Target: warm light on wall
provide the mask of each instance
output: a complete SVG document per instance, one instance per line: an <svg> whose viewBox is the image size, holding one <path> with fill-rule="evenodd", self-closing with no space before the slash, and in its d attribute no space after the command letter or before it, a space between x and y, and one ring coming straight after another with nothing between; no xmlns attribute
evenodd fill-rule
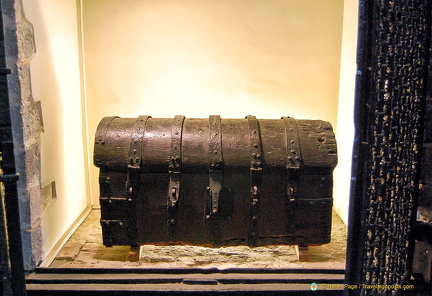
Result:
<svg viewBox="0 0 432 296"><path fill-rule="evenodd" d="M130 0L127 4L112 0L86 0L84 4L84 36L89 127L89 143L91 143L97 125L102 117L112 115L124 117L134 117L145 114L157 117L171 117L180 114L190 117L206 117L211 114L219 114L225 118L238 118L252 113L259 118L279 118L283 115L304 118L329 120L335 127L336 122L343 6L343 0L320 1L310 0L298 1L294 0L248 1L243 0L203 1L192 0L148 1ZM93 189L93 203L98 204L97 169L92 168Z"/></svg>
<svg viewBox="0 0 432 296"><path fill-rule="evenodd" d="M40 165L41 173L41 186L43 187L55 182L56 199L44 195L42 188L34 188L37 198L31 200L32 210L31 220L32 228L42 224L42 238L44 255L47 254L88 205L85 171L83 123L81 105L79 57L77 15L76 1L35 1L23 0L25 17L33 24L36 52L31 62L31 84L33 100L41 102L44 131L41 135L41 143L33 143L33 145L41 144L41 159L36 159L35 155L30 156L34 165Z"/></svg>
<svg viewBox="0 0 432 296"><path fill-rule="evenodd" d="M341 60L341 67L340 82L336 136L338 144L338 153L339 163L334 172L334 208L346 225L348 224L348 210L351 180L351 171L352 149L354 138L354 98L355 90L356 64L356 59L358 16L358 0L346 0L344 3L344 14L343 37Z"/></svg>
<svg viewBox="0 0 432 296"><path fill-rule="evenodd" d="M264 2L234 1L165 1L161 2L131 1L125 6L117 1L93 1L84 1L84 25L87 87L91 131L95 129L98 122L103 115L135 116L144 113L150 113L154 116L171 116L177 114L192 116L205 116L212 114L234 117L243 116L245 112L267 117L278 117L289 114L296 117L321 118L335 123L336 117L342 14L342 1L335 0L324 4L313 1L268 1ZM312 104L318 108L309 108Z"/></svg>

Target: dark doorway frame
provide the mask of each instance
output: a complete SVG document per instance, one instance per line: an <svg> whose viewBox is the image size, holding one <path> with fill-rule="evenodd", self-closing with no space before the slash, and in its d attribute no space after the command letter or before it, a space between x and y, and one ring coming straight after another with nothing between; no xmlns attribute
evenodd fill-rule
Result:
<svg viewBox="0 0 432 296"><path fill-rule="evenodd" d="M414 223L416 219L419 187L421 152L423 143L424 113L428 90L430 54L431 8L429 0L399 1L371 1L361 0L359 10L359 26L355 107L355 136L353 154L346 275L345 283L358 288L346 291L346 295L378 295L391 291L398 293L403 285L410 280L414 243Z"/></svg>

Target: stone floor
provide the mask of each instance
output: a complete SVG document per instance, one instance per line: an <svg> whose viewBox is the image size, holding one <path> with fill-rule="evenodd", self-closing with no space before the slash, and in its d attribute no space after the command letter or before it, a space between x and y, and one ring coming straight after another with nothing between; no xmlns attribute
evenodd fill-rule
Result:
<svg viewBox="0 0 432 296"><path fill-rule="evenodd" d="M320 246L310 246L308 252L309 262L298 262L295 246L271 246L250 248L245 246L234 247L211 248L191 246L158 246L150 245L141 247L140 261L134 262L128 262L129 248L118 246L108 248L102 245L101 227L99 222L100 216L100 210L93 210L67 242L57 255L49 267L64 268L86 268L90 267L99 268L179 268L190 267L211 268L215 267L220 269L231 268L282 268L343 269L345 265L346 239L347 229L338 216L333 212L332 229L332 243Z"/></svg>

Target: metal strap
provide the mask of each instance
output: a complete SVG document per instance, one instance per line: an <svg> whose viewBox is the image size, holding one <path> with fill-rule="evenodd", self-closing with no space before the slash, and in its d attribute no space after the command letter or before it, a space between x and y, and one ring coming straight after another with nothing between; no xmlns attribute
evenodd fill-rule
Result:
<svg viewBox="0 0 432 296"><path fill-rule="evenodd" d="M250 246L256 246L258 241L258 228L259 208L259 204L261 192L262 175L263 157L261 138L259 123L255 116L250 115L246 117L248 121L249 128L250 142L250 152L251 156L250 171L250 212L251 220L249 230L249 235L248 242Z"/></svg>
<svg viewBox="0 0 432 296"><path fill-rule="evenodd" d="M132 132L129 150L129 163L127 167L126 193L128 205L128 212L129 222L128 233L129 243L132 247L137 245L137 236L138 232L136 218L137 211L135 210L140 188L139 183L142 160L142 148L146 124L150 116L139 116L136 121Z"/></svg>
<svg viewBox="0 0 432 296"><path fill-rule="evenodd" d="M284 124L287 143L286 158L286 197L287 225L286 223L287 233L293 233L295 225L293 220L300 205L298 202L298 187L299 171L301 163L301 159L300 140L296 120L291 117L282 117Z"/></svg>
<svg viewBox="0 0 432 296"><path fill-rule="evenodd" d="M105 144L107 134L109 127L114 120L119 117L115 116L109 116L102 119L98 126L95 137L95 152L99 150L98 155L103 155L104 153L100 150L103 150L106 145ZM99 179L100 189L100 193L105 195L107 197L111 196L111 190L110 177L105 174L101 177L106 168L102 167L102 163L99 158L95 158L94 161L96 166L100 167L100 174ZM108 223L105 222L105 220L101 220L101 224L104 228L104 244L107 246L112 246L112 241L111 230ZM128 190L126 185L126 195ZM126 179L129 179L128 175Z"/></svg>
<svg viewBox="0 0 432 296"><path fill-rule="evenodd" d="M209 175L210 173L209 182L209 186L208 190L211 197L211 210L207 217L208 218L213 214L217 214L219 206L219 198L220 192L222 188L223 172L223 159L222 148L221 125L220 115L213 115L209 117Z"/></svg>
<svg viewBox="0 0 432 296"><path fill-rule="evenodd" d="M120 118L117 116L111 116L107 117L104 117L100 122L97 129L95 137L95 151L98 150L102 150L104 146L108 129L110 125L115 118ZM95 159L95 165L99 167L102 165L100 159ZM100 154L104 154L102 153L97 153Z"/></svg>
<svg viewBox="0 0 432 296"><path fill-rule="evenodd" d="M106 173L106 169L102 168L100 168L99 178L100 192L100 198L104 197L108 197L112 196L111 189L111 175L108 173Z"/></svg>
<svg viewBox="0 0 432 296"><path fill-rule="evenodd" d="M211 115L209 118L209 155L210 169L211 171L218 170L222 170L223 168L222 140L221 127L221 120L219 115Z"/></svg>
<svg viewBox="0 0 432 296"><path fill-rule="evenodd" d="M135 122L134 129L132 133L129 151L129 163L128 167L136 167L140 168L142 160L142 148L145 130L146 124L148 120L151 116L144 115L146 116L139 116Z"/></svg>
<svg viewBox="0 0 432 296"><path fill-rule="evenodd" d="M222 141L221 120L219 115L211 115L209 118L209 185L207 188L206 218L212 222L211 231L212 246L216 247L220 246L221 239L220 234L220 229L218 213L219 213L219 205L220 195L223 185L223 164Z"/></svg>
<svg viewBox="0 0 432 296"><path fill-rule="evenodd" d="M294 202L297 200L298 188L298 172L300 168L301 162L301 155L300 140L296 120L291 117L281 117L284 122L287 142L286 161L287 177L287 197L289 202Z"/></svg>
<svg viewBox="0 0 432 296"><path fill-rule="evenodd" d="M301 157L300 140L296 120L291 117L282 117L285 126L285 130L287 141L286 165L286 169L300 169Z"/></svg>
<svg viewBox="0 0 432 296"><path fill-rule="evenodd" d="M179 116L179 115L174 118L172 127L171 138L171 143L169 161L169 166L168 164L170 178L169 183L167 202L168 217L169 233L168 232L169 240L172 241L175 239L175 226L177 225L178 215L178 203L180 192L180 188L181 170L182 166L181 162L182 156L181 150L182 140L182 133L185 116Z"/></svg>
<svg viewBox="0 0 432 296"><path fill-rule="evenodd" d="M104 117L99 124L96 134L95 138L95 144L98 145L103 145L105 140L107 131L109 126L114 119L119 117L117 116L110 116L108 117Z"/></svg>

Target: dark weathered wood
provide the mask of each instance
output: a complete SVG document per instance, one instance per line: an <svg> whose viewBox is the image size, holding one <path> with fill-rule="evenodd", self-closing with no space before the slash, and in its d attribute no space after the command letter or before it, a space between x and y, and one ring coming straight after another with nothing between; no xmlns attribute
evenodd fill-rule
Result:
<svg viewBox="0 0 432 296"><path fill-rule="evenodd" d="M136 247L130 247L129 254L129 261L134 262L135 262L139 261L140 257L140 247L138 246Z"/></svg>
<svg viewBox="0 0 432 296"><path fill-rule="evenodd" d="M146 125L141 129L142 135L137 135L137 119L111 117L103 119L96 134L94 157L95 165L100 168L101 220L105 246L130 244L132 236L137 244L187 244L209 246L288 244L317 245L330 242L332 195L332 173L337 161L336 144L331 125L327 122L316 120L297 120L286 117L280 120L268 119L261 120L251 116L241 119L221 119L217 116L212 116L208 119L189 119L179 115L174 119L146 118Z"/></svg>
<svg viewBox="0 0 432 296"><path fill-rule="evenodd" d="M337 163L336 142L330 123L318 120L296 120L300 142L301 169L305 171L321 168L330 174ZM115 117L106 133L103 128L99 127L96 134L96 143L105 143L95 145L94 156L94 164L98 167L118 171L126 171L129 163L129 145L136 119ZM142 171L168 173L169 159L171 145L171 132L173 119L155 118L150 118L147 123L143 141ZM181 146L182 150L182 173L199 173L208 171L209 132L208 119L185 118L183 126ZM221 119L222 137L222 149L224 157L224 167L227 171L248 168L250 165L248 124L247 119ZM287 142L283 120L265 119L258 119L261 132L261 140L263 147L263 172L270 173L274 170L280 171L285 169L285 161L287 149ZM98 136L99 134L106 134L102 141Z"/></svg>

